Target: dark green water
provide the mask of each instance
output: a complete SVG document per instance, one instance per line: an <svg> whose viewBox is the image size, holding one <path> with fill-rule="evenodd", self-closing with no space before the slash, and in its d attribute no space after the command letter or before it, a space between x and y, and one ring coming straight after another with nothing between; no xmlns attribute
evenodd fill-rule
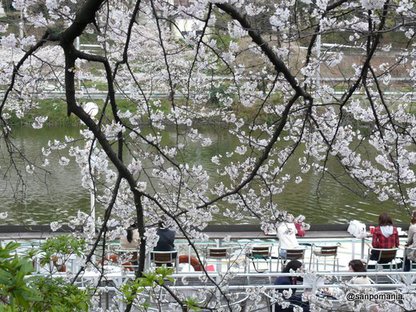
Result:
<svg viewBox="0 0 416 312"><path fill-rule="evenodd" d="M90 197L88 192L81 187L79 169L72 158L69 165L65 167L58 165L59 156L55 153L49 157L51 165L48 169L51 173L46 173L36 176L27 176L26 184L24 193L15 193L16 179L8 177L0 179L1 201L0 212L8 212L8 219L0 220L1 224L48 224L52 221L64 222L71 216L75 215L79 210L89 213ZM321 177L310 171L300 184L291 184L276 199L279 205L295 215L304 214L308 223L346 223L352 219L358 219L363 221L376 223L377 217L381 212L386 211L390 213L396 222L407 222L408 218L404 210L391 202L380 202L373 196L361 197L356 195L327 177L320 181ZM57 139L62 140L66 134L75 137L79 134L79 129L57 128L48 128L37 130L27 128L15 129L16 144L26 152L30 158L39 160L42 146L47 146L48 140ZM213 155L229 150L236 144L225 130L220 132L214 127L204 127L200 131L209 136L214 143L208 148L201 149L195 148L186 156L187 160L193 163L202 163L208 171L215 172L214 167L210 160ZM9 164L6 152L3 145L0 150L0 171L3 177ZM297 169L295 160L289 166L287 172L294 173ZM225 223L230 221L218 218L217 223ZM245 223L252 223L257 221L248 219ZM103 207L97 207L97 212L103 211ZM320 180L319 196L317 189Z"/></svg>

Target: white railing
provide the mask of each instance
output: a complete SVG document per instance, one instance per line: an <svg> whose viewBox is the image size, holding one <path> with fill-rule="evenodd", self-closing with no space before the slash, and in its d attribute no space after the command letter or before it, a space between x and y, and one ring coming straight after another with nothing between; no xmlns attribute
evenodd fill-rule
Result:
<svg viewBox="0 0 416 312"><path fill-rule="evenodd" d="M255 273L255 269L251 269L252 261L246 257L251 246L260 245L267 245L271 246L271 256L268 260L267 265L265 268L261 267L261 271L272 271L277 272L281 271L281 260L279 256L278 240L272 237L266 237L254 239L242 239L234 237L230 240L215 239L207 241L197 241L193 242L194 246L197 250L203 265L205 265L207 248L212 246L229 248L230 254L228 258L220 260L213 260L218 264L215 267L217 271L225 271L229 269L235 273L239 273L251 271ZM339 271L348 270L348 262L353 259L361 259L366 260L369 246L372 242L368 239L358 239L353 237L333 238L310 238L307 237L299 239L300 244L306 244L305 249L305 255L303 261L305 268L310 269L317 266L312 253L312 245L331 245L340 244L337 257L339 262ZM175 243L178 255L187 256L189 260L197 255L194 250L186 240L177 240ZM120 248L118 243L113 243L108 245L107 253L112 253L120 255ZM17 252L21 254L33 245L38 246L41 242L37 241L35 242L25 241L24 245ZM71 257L71 264L72 271L81 266L83 259ZM328 263L323 262L318 264L318 269L328 271L333 267L328 258ZM397 257L403 257L403 249L399 249ZM150 257L147 257L146 268L150 267ZM401 243L404 244L405 238L401 238ZM120 262L119 267L121 272L122 266Z"/></svg>
<svg viewBox="0 0 416 312"><path fill-rule="evenodd" d="M304 284L294 285L273 285L273 282L241 285L232 285L232 280L230 280L230 284L221 288L222 294L233 296L234 300L229 304L232 306L243 304L251 304L252 294L256 295L261 297L262 311L274 311L278 296L278 291L289 288L297 290L297 293L303 293L314 296L315 300L330 300L335 312L339 306L351 301L347 296L351 292L355 294L358 300L363 300L357 294L363 293L369 301L374 300L383 295L387 294L391 297L399 297L403 294L416 296L416 284L414 284L416 277L416 273L412 272L331 272L331 280L328 284L328 273L317 273L253 273L235 274L234 278L238 278L245 277L249 282L250 278L263 278L267 281L280 276L301 276L304 280ZM201 292L201 290L206 290L208 294L213 294L219 287L208 282L204 286L200 279L202 273L188 273L186 274L172 274L175 281L169 288L173 293L191 297ZM355 276L361 276L364 274L371 278L383 276L389 278L390 283L377 283L354 285L348 284L348 280ZM114 286L98 287L100 294L107 294L109 302L120 294L119 285ZM162 304L175 304L174 298L170 297L169 293L160 288L158 300L160 299L160 293L164 291ZM149 289L144 289L140 296L148 296L149 300L152 298L151 293L153 289L150 286ZM189 278L187 285L176 285L185 277ZM209 276L214 280L222 275L217 273L213 273ZM216 299L218 305L223 306L225 305L220 296ZM117 303L120 307L124 307L124 303L116 299ZM321 295L329 292L335 295L327 297ZM407 277L408 284L400 282ZM192 281L199 281L198 285L192 284ZM128 278L134 278L133 274ZM156 301L152 303L156 306ZM161 302L157 302L158 307Z"/></svg>

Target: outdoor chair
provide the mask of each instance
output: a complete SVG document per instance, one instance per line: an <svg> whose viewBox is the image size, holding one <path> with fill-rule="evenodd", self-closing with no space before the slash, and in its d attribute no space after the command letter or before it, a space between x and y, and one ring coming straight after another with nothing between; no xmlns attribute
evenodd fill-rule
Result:
<svg viewBox="0 0 416 312"><path fill-rule="evenodd" d="M150 254L150 259L151 263L156 265L158 268L158 266L162 266L175 267L176 271L178 267L177 262L177 252L178 251L174 250L172 251L151 251Z"/></svg>
<svg viewBox="0 0 416 312"><path fill-rule="evenodd" d="M319 265L321 260L323 258L324 268L322 269L326 270L326 266L327 262L328 259L332 260L333 266L333 271L339 271L339 262L337 256L338 247L341 245L339 244L335 245L329 246L320 246L314 245L312 250L313 260L313 261L316 265L316 270L319 271L320 267Z"/></svg>
<svg viewBox="0 0 416 312"><path fill-rule="evenodd" d="M250 263L251 261L256 272L263 272L267 270L261 269L260 270L260 265L263 261L267 264L269 272L270 270L271 272L271 246L269 245L264 245L262 246L252 246L250 251L247 255L247 263L246 268L247 266L247 272L250 272L250 267L251 267Z"/></svg>
<svg viewBox="0 0 416 312"><path fill-rule="evenodd" d="M286 256L284 257L279 257L280 259L282 269L286 264L289 261L294 260L298 260L302 262L304 262L305 253L305 249L301 248L296 248L298 249L286 249Z"/></svg>
<svg viewBox="0 0 416 312"><path fill-rule="evenodd" d="M220 259L227 258L229 257L227 248L219 247L209 247L207 250L207 258L216 259Z"/></svg>
<svg viewBox="0 0 416 312"><path fill-rule="evenodd" d="M226 261L227 269L228 271L229 267L229 263L230 257L228 248L224 247L208 247L206 251L205 266L206 268L208 264L208 263L213 261L216 265L216 270L217 272L221 272L222 262L224 260Z"/></svg>
<svg viewBox="0 0 416 312"><path fill-rule="evenodd" d="M377 271L381 271L385 269L383 268L388 268L391 272L393 269L393 267L396 271L398 268L398 262L396 256L398 249L399 248L382 249L384 248L369 248L368 253L368 260L366 264L366 267L367 271L368 271L374 268ZM378 251L378 255L376 260L370 260L370 257L372 253L372 251ZM378 276L376 276L376 284L378 281Z"/></svg>

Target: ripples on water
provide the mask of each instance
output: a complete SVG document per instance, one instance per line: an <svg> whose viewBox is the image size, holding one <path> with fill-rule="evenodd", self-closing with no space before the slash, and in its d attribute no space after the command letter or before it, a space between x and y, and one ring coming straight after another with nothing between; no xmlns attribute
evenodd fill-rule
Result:
<svg viewBox="0 0 416 312"><path fill-rule="evenodd" d="M70 217L76 215L78 210L88 213L90 205L90 194L80 186L80 180L79 169L72 159L68 166L62 167L58 165L58 157L56 152L49 157L51 174L42 175L38 179L29 177L25 195L16 202L13 197L10 181L6 180L0 180L1 200L0 212L8 211L8 220L1 220L3 224L48 224L52 221L65 222ZM319 177L312 172L303 177L303 182L299 184L294 183L288 186L283 193L276 196L276 201L282 209L286 209L295 215L302 214L306 216L306 221L313 224L322 223L346 223L353 219L376 223L379 214L384 211L389 212L396 222L408 222L408 218L402 209L390 202L380 202L373 196L364 199L353 194L327 177L321 183L320 193L318 197L316 189ZM21 128L16 130L15 135L18 145L22 146L31 159L39 159L41 149L51 139L62 139L66 134L75 137L79 134L79 129L56 128L52 129L48 128L37 130ZM216 130L203 130L215 143L208 149L201 151L195 148L195 155L189 155L189 161L196 163L201 163L208 168L212 167L210 160L212 156L234 145L222 130L221 136ZM217 219L215 223L233 223L221 217ZM0 167L3 171L7 163L3 157L0 161ZM249 218L244 223L254 223L257 221ZM4 158L4 146L2 152Z"/></svg>

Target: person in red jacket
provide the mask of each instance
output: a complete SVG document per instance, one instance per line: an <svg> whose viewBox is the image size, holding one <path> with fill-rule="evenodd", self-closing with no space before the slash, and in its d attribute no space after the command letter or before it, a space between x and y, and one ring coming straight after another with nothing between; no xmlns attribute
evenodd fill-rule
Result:
<svg viewBox="0 0 416 312"><path fill-rule="evenodd" d="M375 229L372 238L372 248L381 248L385 249L390 248L397 248L399 245L399 238L397 228L393 226L393 222L390 216L386 213L382 213L379 217L379 225ZM370 260L378 260L379 252L375 250L371 250Z"/></svg>

